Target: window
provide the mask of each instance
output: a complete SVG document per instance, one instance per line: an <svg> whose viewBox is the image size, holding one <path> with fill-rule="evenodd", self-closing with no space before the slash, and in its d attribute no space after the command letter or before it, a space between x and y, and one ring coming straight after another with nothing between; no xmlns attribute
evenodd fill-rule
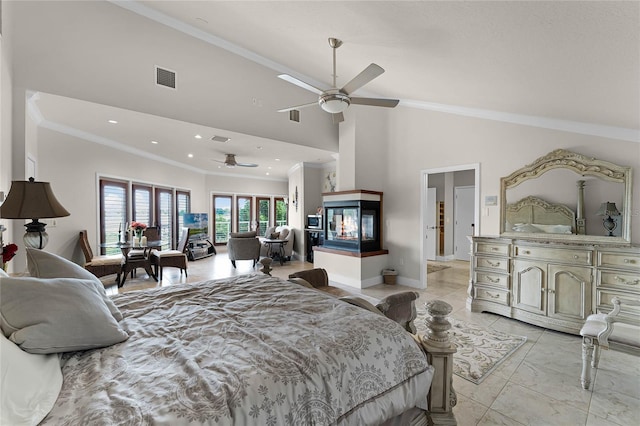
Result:
<svg viewBox="0 0 640 426"><path fill-rule="evenodd" d="M257 232L259 236L264 236L268 227L270 226L270 208L271 202L269 198L256 197L256 213L255 217L258 224L257 228Z"/></svg>
<svg viewBox="0 0 640 426"><path fill-rule="evenodd" d="M237 232L245 232L250 231L250 226L252 210L252 198L244 196L238 196L237 199Z"/></svg>
<svg viewBox="0 0 640 426"><path fill-rule="evenodd" d="M121 251L115 244L119 241L126 241L127 225L132 221L142 222L149 226L159 225L160 238L167 243L162 248L175 247L178 234L175 230L182 225L182 215L186 212L190 212L190 192L171 188L158 188L152 185L122 180L115 180L107 178L99 178L100 198L99 217L100 223L99 242L100 246L105 244L114 245L114 247L105 248L101 247L100 254L117 254ZM174 190L177 196L174 204Z"/></svg>
<svg viewBox="0 0 640 426"><path fill-rule="evenodd" d="M100 180L100 239L101 243L116 243L120 241L123 232L126 232L127 216L127 184L123 182L104 180ZM121 250L117 247L111 248L100 248L100 254L119 254Z"/></svg>
<svg viewBox="0 0 640 426"><path fill-rule="evenodd" d="M288 216L287 218L288 210L287 205L284 201L284 198L274 198L275 203L274 207L275 213L274 215L275 219L275 226L282 226L288 224Z"/></svg>
<svg viewBox="0 0 640 426"><path fill-rule="evenodd" d="M149 226L153 226L152 219L152 187L138 184L132 184L133 197L132 212L133 221L141 222Z"/></svg>
<svg viewBox="0 0 640 426"><path fill-rule="evenodd" d="M168 189L162 189L156 188L156 223L158 227L161 240L170 242L169 246L174 239L174 235L173 230L174 226L173 221L173 197L172 190Z"/></svg>
<svg viewBox="0 0 640 426"><path fill-rule="evenodd" d="M214 244L219 245L227 244L229 234L232 230L231 226L232 218L232 196L213 195L213 207L214 211L213 218L214 240Z"/></svg>
<svg viewBox="0 0 640 426"><path fill-rule="evenodd" d="M190 205L190 193L185 191L176 191L176 240L175 242L177 247L178 239L180 238L181 230L184 225L184 219L183 214L191 212Z"/></svg>

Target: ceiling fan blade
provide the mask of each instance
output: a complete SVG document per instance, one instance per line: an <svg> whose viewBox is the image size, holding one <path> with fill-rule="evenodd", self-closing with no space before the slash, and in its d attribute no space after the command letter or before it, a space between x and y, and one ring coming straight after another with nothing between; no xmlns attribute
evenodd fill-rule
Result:
<svg viewBox="0 0 640 426"><path fill-rule="evenodd" d="M400 100L394 99L369 98L350 97L351 104L364 105L372 106L385 107L392 108L398 105L399 101Z"/></svg>
<svg viewBox="0 0 640 426"><path fill-rule="evenodd" d="M277 77L284 80L297 86L312 92L320 96L324 91L310 84L304 82L294 77L287 74L282 74Z"/></svg>
<svg viewBox="0 0 640 426"><path fill-rule="evenodd" d="M344 121L344 114L342 113L334 113L336 114L332 114L332 122L335 124L339 123Z"/></svg>
<svg viewBox="0 0 640 426"><path fill-rule="evenodd" d="M243 167L258 167L258 164L252 163L236 163L236 166Z"/></svg>
<svg viewBox="0 0 640 426"><path fill-rule="evenodd" d="M313 102L311 103L304 104L302 105L294 106L283 109L278 110L277 112L287 112L293 110L304 108L311 106L318 105L318 102Z"/></svg>
<svg viewBox="0 0 640 426"><path fill-rule="evenodd" d="M340 91L348 95L352 93L363 86L383 73L384 73L384 69L378 65L374 63L372 63L343 87Z"/></svg>

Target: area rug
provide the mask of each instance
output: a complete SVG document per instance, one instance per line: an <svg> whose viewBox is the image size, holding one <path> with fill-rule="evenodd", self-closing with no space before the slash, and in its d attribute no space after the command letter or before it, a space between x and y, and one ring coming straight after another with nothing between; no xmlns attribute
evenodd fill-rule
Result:
<svg viewBox="0 0 640 426"><path fill-rule="evenodd" d="M523 336L517 336L481 327L477 325L452 318L448 318L452 326L449 332L451 341L456 345L457 349L453 359L453 372L460 377L479 385L490 373L526 342L527 338ZM426 333L426 319L428 315L423 309L419 310L415 323L418 332Z"/></svg>
<svg viewBox="0 0 640 426"><path fill-rule="evenodd" d="M450 268L450 266L438 265L427 264L427 274L434 272L435 272Z"/></svg>

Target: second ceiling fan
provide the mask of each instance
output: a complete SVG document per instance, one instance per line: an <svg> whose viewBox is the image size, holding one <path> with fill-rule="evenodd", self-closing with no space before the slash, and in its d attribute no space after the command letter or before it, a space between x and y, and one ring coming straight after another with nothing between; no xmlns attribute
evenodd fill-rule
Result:
<svg viewBox="0 0 640 426"><path fill-rule="evenodd" d="M329 89L323 90L287 74L282 74L277 77L282 79L314 93L319 96L318 101L282 109L277 112L286 112L318 104L325 111L332 114L333 122L338 123L344 121L343 111L347 109L350 104L366 105L373 106L393 108L400 102L396 99L353 97L351 94L383 73L385 69L374 63L372 63L339 90L336 86L336 49L342 45L342 41L335 38L329 38L328 40L333 52L333 86Z"/></svg>

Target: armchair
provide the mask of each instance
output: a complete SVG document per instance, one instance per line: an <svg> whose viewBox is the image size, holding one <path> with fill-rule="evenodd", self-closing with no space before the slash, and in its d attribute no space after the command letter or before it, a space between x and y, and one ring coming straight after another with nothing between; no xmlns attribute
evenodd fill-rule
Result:
<svg viewBox="0 0 640 426"><path fill-rule="evenodd" d="M228 255L231 262L234 268L236 267L236 260L253 260L254 268L260 257L260 249L261 245L259 240L256 236L256 231L251 232L235 233L231 233L227 243Z"/></svg>
<svg viewBox="0 0 640 426"><path fill-rule="evenodd" d="M291 260L291 257L293 253L294 241L294 235L295 237L294 229L290 227L285 225L286 226L270 227L266 230L264 237L260 237L260 241L266 239L270 239L271 235L276 233L280 235L278 235L278 239L286 240L287 242L284 246L284 256L287 260ZM262 245L260 252L261 256L267 256L268 247L264 244L260 244Z"/></svg>
<svg viewBox="0 0 640 426"><path fill-rule="evenodd" d="M316 268L293 273L289 275L289 280L295 283L311 288L325 292L346 302L385 316L399 323L408 331L415 334L416 330L415 326L413 322L418 314L415 305L415 300L419 298L419 293L414 291L408 291L396 293L379 300L360 295L355 295L347 291L337 287L329 285L328 275L325 269L319 268Z"/></svg>

